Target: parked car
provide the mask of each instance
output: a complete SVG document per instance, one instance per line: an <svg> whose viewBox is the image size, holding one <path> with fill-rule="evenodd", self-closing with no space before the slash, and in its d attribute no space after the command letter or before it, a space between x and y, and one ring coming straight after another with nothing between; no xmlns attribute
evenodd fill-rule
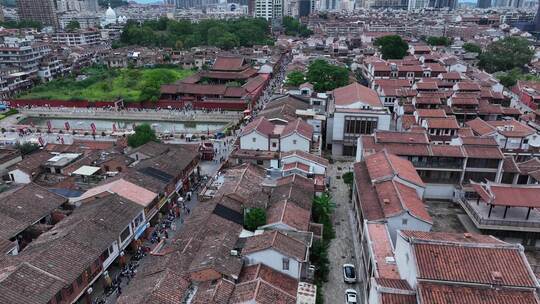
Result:
<svg viewBox="0 0 540 304"><path fill-rule="evenodd" d="M357 281L355 266L351 264L344 264L343 267L343 272L344 282L347 283L356 283Z"/></svg>
<svg viewBox="0 0 540 304"><path fill-rule="evenodd" d="M357 296L357 292L355 290L351 289L347 289L345 293L345 304L357 304L358 302Z"/></svg>

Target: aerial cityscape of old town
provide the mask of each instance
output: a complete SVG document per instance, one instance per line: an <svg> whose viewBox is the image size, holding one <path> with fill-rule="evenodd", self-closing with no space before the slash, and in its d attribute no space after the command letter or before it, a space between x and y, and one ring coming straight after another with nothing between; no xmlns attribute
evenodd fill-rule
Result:
<svg viewBox="0 0 540 304"><path fill-rule="evenodd" d="M540 304L540 0L0 0L0 304Z"/></svg>

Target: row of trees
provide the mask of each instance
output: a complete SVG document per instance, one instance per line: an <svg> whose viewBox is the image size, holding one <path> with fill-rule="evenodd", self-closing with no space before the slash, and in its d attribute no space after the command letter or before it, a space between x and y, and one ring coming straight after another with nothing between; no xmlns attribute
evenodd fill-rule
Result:
<svg viewBox="0 0 540 304"><path fill-rule="evenodd" d="M313 84L315 91L321 92L333 90L333 89L347 85L349 82L349 71L347 68L329 64L326 60L319 59L310 64L307 74L297 71L291 72L287 77L287 85L294 86L298 86L306 82Z"/></svg>
<svg viewBox="0 0 540 304"><path fill-rule="evenodd" d="M429 45L436 46L450 46L452 43L452 39L448 37L442 36L436 37L438 36L431 36L427 38L426 41Z"/></svg>
<svg viewBox="0 0 540 304"><path fill-rule="evenodd" d="M244 18L232 20L204 20L197 23L193 23L187 20L173 20L166 18L162 18L158 20L145 21L141 24L135 21L129 21L125 26L121 35L121 43L127 45L135 45L165 47L170 47L178 49L184 49L202 45L215 46L224 49L229 49L240 46L248 46L270 44L274 44L271 36L269 24L266 20L259 18Z"/></svg>

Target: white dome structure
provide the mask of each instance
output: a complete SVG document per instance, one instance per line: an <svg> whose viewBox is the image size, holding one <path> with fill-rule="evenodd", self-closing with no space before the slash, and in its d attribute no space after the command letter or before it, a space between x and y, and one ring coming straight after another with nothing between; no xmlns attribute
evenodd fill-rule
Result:
<svg viewBox="0 0 540 304"><path fill-rule="evenodd" d="M106 10L104 19L102 23L102 27L103 26L111 24L116 24L117 20L116 14L114 10L109 6L107 10Z"/></svg>

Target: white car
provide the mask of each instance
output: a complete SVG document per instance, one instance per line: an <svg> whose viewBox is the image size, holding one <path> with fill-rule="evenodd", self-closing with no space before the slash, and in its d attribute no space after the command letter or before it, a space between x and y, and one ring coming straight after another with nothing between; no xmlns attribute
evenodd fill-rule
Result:
<svg viewBox="0 0 540 304"><path fill-rule="evenodd" d="M343 267L343 272L344 282L346 283L350 283L352 284L357 282L355 267L353 264L344 264Z"/></svg>
<svg viewBox="0 0 540 304"><path fill-rule="evenodd" d="M347 289L345 293L345 304L357 304L358 302L357 297L357 293L355 290L351 289Z"/></svg>

